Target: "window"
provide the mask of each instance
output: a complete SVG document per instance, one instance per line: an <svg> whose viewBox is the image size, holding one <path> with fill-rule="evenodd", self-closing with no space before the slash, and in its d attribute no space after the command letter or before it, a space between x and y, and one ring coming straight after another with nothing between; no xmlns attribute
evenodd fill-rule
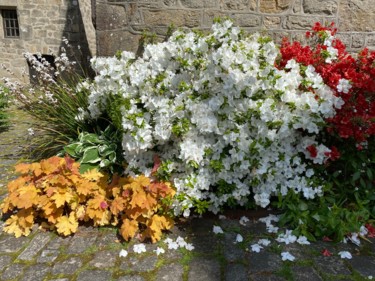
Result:
<svg viewBox="0 0 375 281"><path fill-rule="evenodd" d="M2 10L3 23L4 31L4 37L14 38L15 37L19 37L19 27L17 15L17 10L15 9L6 9Z"/></svg>

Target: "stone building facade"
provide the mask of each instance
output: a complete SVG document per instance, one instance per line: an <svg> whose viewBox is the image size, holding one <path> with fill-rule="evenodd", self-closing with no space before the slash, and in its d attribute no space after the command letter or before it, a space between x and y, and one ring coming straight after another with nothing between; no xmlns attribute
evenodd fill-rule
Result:
<svg viewBox="0 0 375 281"><path fill-rule="evenodd" d="M23 69L27 68L26 62L22 55L25 51L47 54L51 51L58 54L62 45L62 38L66 36L75 51L71 54L83 64L87 63L87 58L95 55L106 56L115 54L117 50L137 51L141 36L144 31L155 33L161 40L165 36L170 25L187 28L209 29L215 17L229 16L240 26L249 32L259 31L268 34L278 41L283 37L303 40L305 32L310 29L315 22L328 23L335 22L339 30L339 36L351 51L355 52L366 46L375 50L375 0L0 0L0 11L11 9L16 10L19 24L19 37L5 37L4 20L0 20L0 63L13 70L19 77ZM0 68L0 78L8 74ZM78 52L78 44L81 48Z"/></svg>
<svg viewBox="0 0 375 281"><path fill-rule="evenodd" d="M234 20L236 24L251 32L258 31L267 33L277 41L284 37L292 39L304 39L305 32L311 28L315 22L328 23L334 22L339 30L339 36L351 51L354 52L366 46L375 49L375 0L370 0L96 0L96 13L97 49L99 55L112 55L117 49L136 50L142 31L147 30L162 37L166 34L169 25L172 24L177 27L209 29L215 17L228 16Z"/></svg>
<svg viewBox="0 0 375 281"><path fill-rule="evenodd" d="M72 48L66 48L69 56L73 57L81 63L86 65L88 56L96 54L96 48L95 31L93 27L91 16L91 0L84 0L80 3L76 0L0 0L0 77L9 77L10 75L4 68L9 69L14 73L11 78L15 77L22 82L28 82L30 78L26 75L29 71L27 62L23 55L24 51L34 54L40 53L46 57L52 54L59 55L63 45L64 47L63 38L67 39ZM18 33L7 33L7 29L18 27ZM15 19L9 20L14 15ZM86 13L81 14L81 10ZM90 23L92 27L90 30Z"/></svg>

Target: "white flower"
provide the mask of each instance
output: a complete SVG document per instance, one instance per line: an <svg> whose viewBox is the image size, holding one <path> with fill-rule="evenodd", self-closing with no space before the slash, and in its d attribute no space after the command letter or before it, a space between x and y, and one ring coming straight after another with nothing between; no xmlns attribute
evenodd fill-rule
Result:
<svg viewBox="0 0 375 281"><path fill-rule="evenodd" d="M133 250L134 252L139 254L145 252L146 252L146 248L144 244L140 243L142 244L136 244L133 246Z"/></svg>
<svg viewBox="0 0 375 281"><path fill-rule="evenodd" d="M153 251L156 252L156 253L159 257L160 254L164 254L165 252L165 250L163 248L157 247L157 249Z"/></svg>
<svg viewBox="0 0 375 281"><path fill-rule="evenodd" d="M195 248L191 243L187 243L185 246L185 249L189 251L191 251L195 249Z"/></svg>
<svg viewBox="0 0 375 281"><path fill-rule="evenodd" d="M243 238L241 234L237 234L235 243L239 243L243 242Z"/></svg>
<svg viewBox="0 0 375 281"><path fill-rule="evenodd" d="M263 247L261 245L257 244L252 244L251 247L251 251L254 252L255 252L259 253L260 251Z"/></svg>
<svg viewBox="0 0 375 281"><path fill-rule="evenodd" d="M219 226L213 226L213 233L218 234L223 234L224 233L221 227Z"/></svg>
<svg viewBox="0 0 375 281"><path fill-rule="evenodd" d="M28 134L31 136L33 136L35 133L33 129L34 128L28 128Z"/></svg>
<svg viewBox="0 0 375 281"><path fill-rule="evenodd" d="M223 215L219 215L219 219L221 220L225 220L226 218L227 217Z"/></svg>
<svg viewBox="0 0 375 281"><path fill-rule="evenodd" d="M351 253L347 251L341 251L337 254L343 259L351 259L352 257Z"/></svg>
<svg viewBox="0 0 375 281"><path fill-rule="evenodd" d="M282 252L281 255L283 261L288 261L286 260L293 261L295 260L295 257L288 252Z"/></svg>
<svg viewBox="0 0 375 281"><path fill-rule="evenodd" d="M297 238L297 243L301 244L302 245L310 245L310 243L305 236L299 236L298 240Z"/></svg>
<svg viewBox="0 0 375 281"><path fill-rule="evenodd" d="M291 230L286 230L285 234L280 234L276 239L276 241L282 243L282 242L288 245L289 244L296 242L297 238L295 235L293 235Z"/></svg>
<svg viewBox="0 0 375 281"><path fill-rule="evenodd" d="M259 239L258 242L258 244L265 246L267 246L272 242L270 240L266 239Z"/></svg>
<svg viewBox="0 0 375 281"><path fill-rule="evenodd" d="M122 249L119 254L119 257L127 257L128 253L126 250Z"/></svg>
<svg viewBox="0 0 375 281"><path fill-rule="evenodd" d="M352 85L351 85L349 80L345 79L340 79L337 86L337 90L338 92L342 92L346 94L347 94L352 87Z"/></svg>
<svg viewBox="0 0 375 281"><path fill-rule="evenodd" d="M359 239L358 234L359 233L352 233L350 234L352 235L347 238L354 244L358 246L360 246L361 242Z"/></svg>
<svg viewBox="0 0 375 281"><path fill-rule="evenodd" d="M249 220L246 216L242 216L239 221L240 224L244 226L246 226L246 223L250 221Z"/></svg>

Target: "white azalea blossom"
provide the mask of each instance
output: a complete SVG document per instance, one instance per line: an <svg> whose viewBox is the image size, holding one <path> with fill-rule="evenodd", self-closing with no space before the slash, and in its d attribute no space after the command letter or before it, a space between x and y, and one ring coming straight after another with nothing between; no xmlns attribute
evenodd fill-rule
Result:
<svg viewBox="0 0 375 281"><path fill-rule="evenodd" d="M127 257L128 253L126 250L122 249L119 254L119 257Z"/></svg>
<svg viewBox="0 0 375 281"><path fill-rule="evenodd" d="M305 236L299 236L296 242L302 245L310 245L310 243Z"/></svg>
<svg viewBox="0 0 375 281"><path fill-rule="evenodd" d="M224 233L221 227L219 226L213 226L213 233L216 234L223 234Z"/></svg>
<svg viewBox="0 0 375 281"><path fill-rule="evenodd" d="M268 239L259 239L258 244L260 245L267 246L272 242Z"/></svg>
<svg viewBox="0 0 375 281"><path fill-rule="evenodd" d="M242 216L239 221L240 224L244 226L246 226L246 223L250 221L246 216Z"/></svg>
<svg viewBox="0 0 375 281"><path fill-rule="evenodd" d="M288 252L282 252L281 255L283 261L294 261L295 259L295 257L291 254Z"/></svg>
<svg viewBox="0 0 375 281"><path fill-rule="evenodd" d="M146 248L144 244L140 243L142 244L136 244L133 246L133 250L134 252L139 254L145 252L146 252Z"/></svg>
<svg viewBox="0 0 375 281"><path fill-rule="evenodd" d="M156 250L153 251L159 256L160 254L164 254L165 252L165 250L163 248L159 247L158 246Z"/></svg>
<svg viewBox="0 0 375 281"><path fill-rule="evenodd" d="M342 251L338 252L338 255L343 259L352 259L352 256L350 252L346 251Z"/></svg>
<svg viewBox="0 0 375 281"><path fill-rule="evenodd" d="M176 189L176 196L172 204L175 215L190 216L190 210L200 201L208 201L210 211L216 212L231 199L243 206L252 196L258 205L265 207L269 206L271 196L278 195L284 196L291 190L311 199L321 195L322 187L315 184L313 171L304 163L323 164L328 158L329 148L315 138L320 130L325 118L334 116L336 111L343 103L324 82L312 66L302 67L294 60L290 60L284 69L277 69L274 62L280 53L276 45L269 39L256 34L247 36L229 20L214 23L211 34L206 35L196 32L177 31L165 42L145 46L144 54L137 58L132 52L124 52L118 57L106 58L98 57L92 59L92 65L97 74L93 83L79 85L90 91L88 112L79 112L77 119L98 118L115 102L121 116L123 156L128 165L126 171L130 175L151 174L154 154L158 154L163 164L159 168ZM337 52L331 45L332 40L329 36L326 40L328 59L335 59ZM306 148L312 144L318 151L316 157L312 157ZM340 89L345 92L350 85L341 80ZM275 232L277 228L269 224L268 231ZM218 192L211 191L222 185Z"/></svg>
<svg viewBox="0 0 375 281"><path fill-rule="evenodd" d="M251 246L251 250L252 252L256 252L259 253L263 247L261 245L257 244L252 244Z"/></svg>
<svg viewBox="0 0 375 281"><path fill-rule="evenodd" d="M239 243L243 242L243 238L241 234L237 234L236 238L235 243Z"/></svg>

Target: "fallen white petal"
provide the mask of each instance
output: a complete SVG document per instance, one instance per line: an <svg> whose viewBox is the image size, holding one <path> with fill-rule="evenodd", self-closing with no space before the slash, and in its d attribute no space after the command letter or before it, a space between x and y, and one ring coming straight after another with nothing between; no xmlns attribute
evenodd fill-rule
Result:
<svg viewBox="0 0 375 281"><path fill-rule="evenodd" d="M128 253L126 250L122 249L119 254L119 257L127 257Z"/></svg>
<svg viewBox="0 0 375 281"><path fill-rule="evenodd" d="M224 233L221 227L219 226L213 226L213 232L216 234L223 234Z"/></svg>

